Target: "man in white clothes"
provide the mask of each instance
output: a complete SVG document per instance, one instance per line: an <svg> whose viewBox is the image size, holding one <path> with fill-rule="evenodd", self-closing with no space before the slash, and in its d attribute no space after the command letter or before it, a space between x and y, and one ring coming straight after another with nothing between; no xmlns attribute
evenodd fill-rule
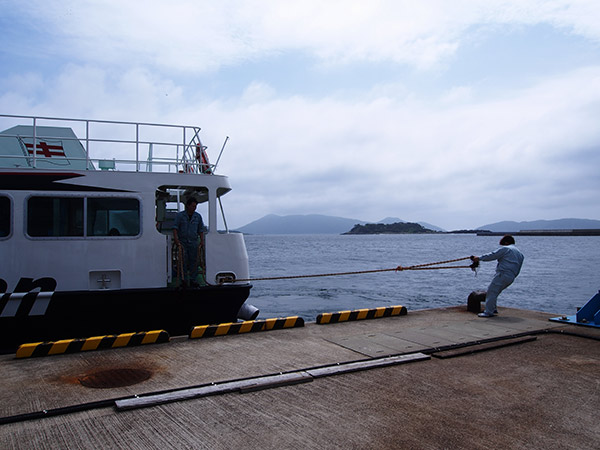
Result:
<svg viewBox="0 0 600 450"><path fill-rule="evenodd" d="M511 285L520 272L523 263L524 257L520 250L516 247L514 238L510 235L504 235L500 241L501 247L494 251L480 256L470 256L471 260L476 264L480 261L488 261L497 260L496 273L489 286L486 294L485 311L477 315L480 317L493 317L497 312L497 298L504 289Z"/></svg>

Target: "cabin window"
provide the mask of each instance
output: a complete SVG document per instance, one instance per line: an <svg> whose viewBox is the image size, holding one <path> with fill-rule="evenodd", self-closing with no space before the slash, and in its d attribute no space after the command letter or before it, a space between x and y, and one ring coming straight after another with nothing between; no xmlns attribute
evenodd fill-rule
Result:
<svg viewBox="0 0 600 450"><path fill-rule="evenodd" d="M137 236L140 232L140 207L138 199L124 198L87 198L87 236Z"/></svg>
<svg viewBox="0 0 600 450"><path fill-rule="evenodd" d="M64 198L42 197L31 197L28 202L27 211L27 232L30 236L39 237L46 237L83 236L83 198Z"/></svg>
<svg viewBox="0 0 600 450"><path fill-rule="evenodd" d="M7 237L10 233L12 220L11 209L11 203L9 197L0 196L0 238Z"/></svg>

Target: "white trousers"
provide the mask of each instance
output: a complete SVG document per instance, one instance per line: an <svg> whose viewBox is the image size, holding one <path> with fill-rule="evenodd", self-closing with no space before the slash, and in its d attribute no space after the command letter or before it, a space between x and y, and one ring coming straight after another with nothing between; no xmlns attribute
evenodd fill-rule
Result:
<svg viewBox="0 0 600 450"><path fill-rule="evenodd" d="M515 278L513 275L505 273L499 272L494 276L489 286L486 294L485 311L488 314L492 315L497 308L497 299L500 293L506 288L512 284Z"/></svg>

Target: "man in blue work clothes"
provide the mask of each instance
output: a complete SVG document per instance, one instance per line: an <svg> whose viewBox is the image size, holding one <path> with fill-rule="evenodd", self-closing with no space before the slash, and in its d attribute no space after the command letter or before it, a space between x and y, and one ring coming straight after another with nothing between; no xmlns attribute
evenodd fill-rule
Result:
<svg viewBox="0 0 600 450"><path fill-rule="evenodd" d="M183 250L183 254L184 286L199 287L196 280L198 273L198 252L199 238L205 229L201 215L195 212L198 203L195 198L191 197L186 200L185 210L178 213L175 217L173 232L174 241L177 246L181 246Z"/></svg>
<svg viewBox="0 0 600 450"><path fill-rule="evenodd" d="M480 317L493 317L497 312L496 306L497 304L497 298L504 289L511 285L520 272L524 259L523 255L515 245L515 241L512 235L504 235L500 241L501 247L494 251L483 255L479 257L475 256L470 256L471 260L476 264L480 261L487 261L498 260L495 276L489 286L486 295L485 310L477 315Z"/></svg>

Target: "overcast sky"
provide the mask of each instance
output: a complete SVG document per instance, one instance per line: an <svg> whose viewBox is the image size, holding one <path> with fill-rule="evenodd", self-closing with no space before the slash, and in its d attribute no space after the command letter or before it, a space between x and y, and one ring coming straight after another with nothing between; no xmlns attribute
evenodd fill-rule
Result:
<svg viewBox="0 0 600 450"><path fill-rule="evenodd" d="M600 219L600 0L454 0L450 1L352 0L253 1L155 0L0 0L0 113L200 125L210 158L215 159L226 136L231 137L217 171L230 176L233 191L223 198L230 227L239 227L268 214L326 214L374 222L390 215L408 221L425 221L449 230L475 227L503 220L519 221L570 217Z"/></svg>

